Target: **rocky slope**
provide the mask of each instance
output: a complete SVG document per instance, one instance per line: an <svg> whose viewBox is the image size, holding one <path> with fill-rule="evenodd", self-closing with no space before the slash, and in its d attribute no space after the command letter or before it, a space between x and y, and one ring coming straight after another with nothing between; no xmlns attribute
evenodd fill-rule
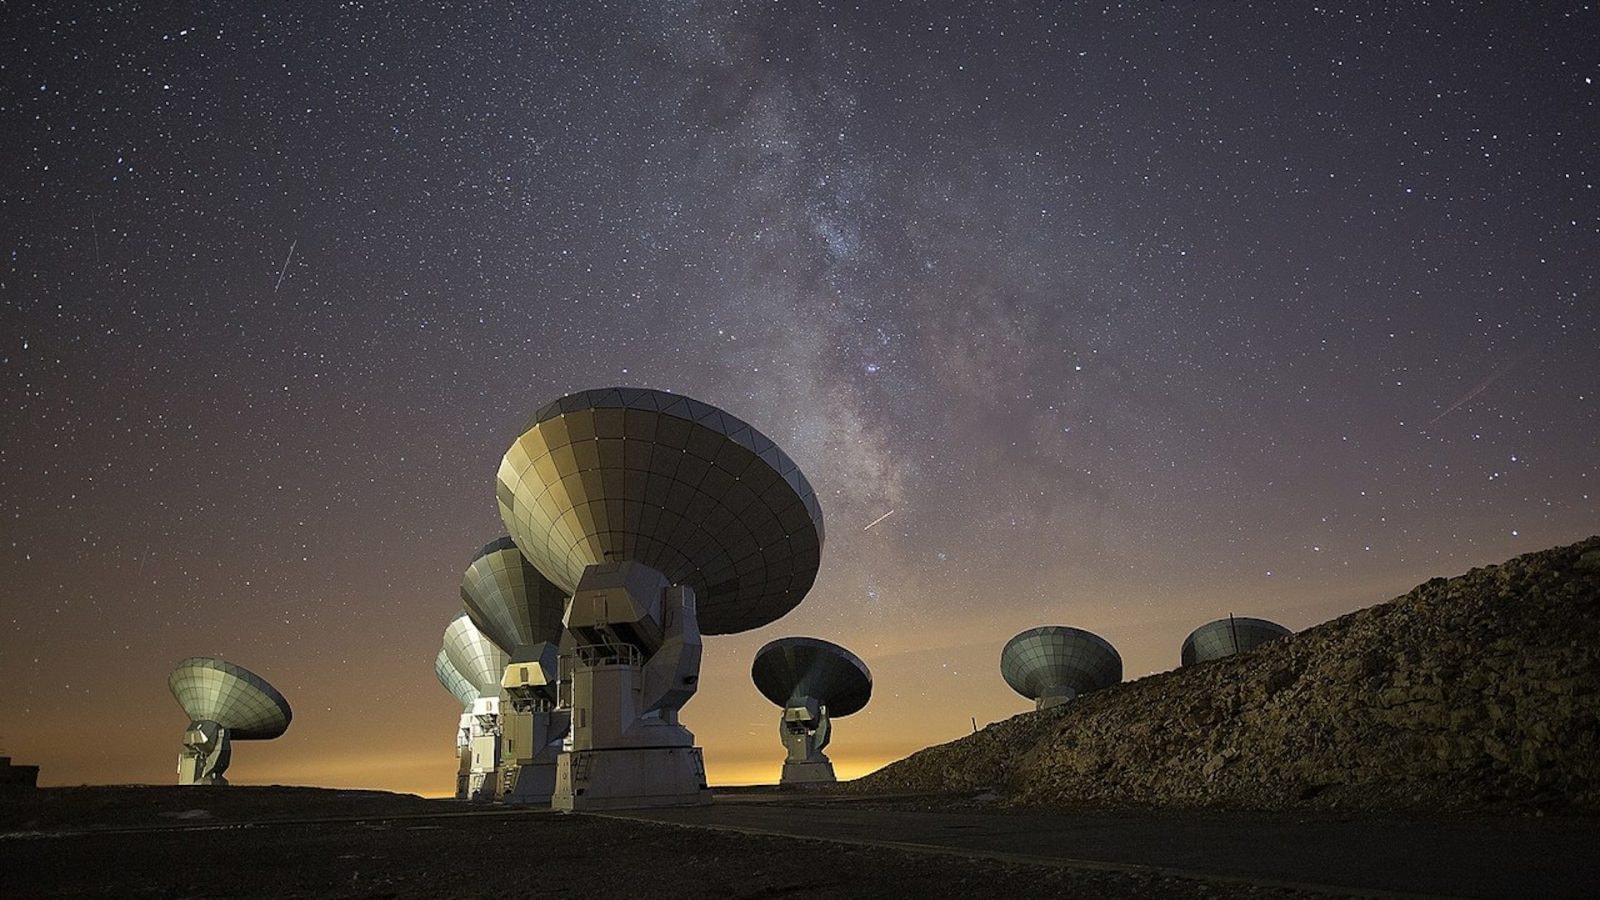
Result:
<svg viewBox="0 0 1600 900"><path fill-rule="evenodd" d="M1335 806L1390 810L1448 810L1490 807L1600 813L1600 536L1579 543L1523 556L1448 579L1434 578L1393 601L1352 613L1243 655L1125 683L1054 710L1023 714L951 743L929 748L848 785L848 790L942 792L993 790L1011 802L1033 805L1112 804L1206 805L1270 809Z"/></svg>

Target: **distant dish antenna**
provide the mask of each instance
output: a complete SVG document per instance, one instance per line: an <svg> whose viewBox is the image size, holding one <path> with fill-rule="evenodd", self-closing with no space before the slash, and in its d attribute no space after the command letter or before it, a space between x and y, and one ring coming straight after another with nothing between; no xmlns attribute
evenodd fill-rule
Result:
<svg viewBox="0 0 1600 900"><path fill-rule="evenodd" d="M446 626L443 638L443 647L449 661L459 674L473 686L476 698L499 698L500 682L508 657L506 652L473 624L466 612L459 612Z"/></svg>
<svg viewBox="0 0 1600 900"><path fill-rule="evenodd" d="M1117 684L1122 680L1122 660L1115 648L1103 638L1085 630L1062 626L1044 626L1024 631L1009 640L1002 651L1000 663L1001 672L1008 685L1023 696L1036 701L1036 709L1047 709L1067 702L1081 695Z"/></svg>
<svg viewBox="0 0 1600 900"><path fill-rule="evenodd" d="M231 760L231 741L236 740L268 740L282 736L290 723L293 714L285 698L263 678L239 666L214 658L195 657L180 661L169 676L169 689L190 719L178 761L178 784L227 784L224 774Z"/></svg>
<svg viewBox="0 0 1600 900"><path fill-rule="evenodd" d="M506 652L478 629L464 611L449 622L444 631L443 645L448 661L474 689L469 741L471 757L467 798L483 803L497 799L500 789L501 756L500 751L501 677L508 659Z"/></svg>
<svg viewBox="0 0 1600 900"><path fill-rule="evenodd" d="M479 549L463 575L460 591L463 604L472 623L496 644L507 649L510 655L500 681L510 705L501 711L501 786L498 799L511 804L549 804L555 785L557 761L570 726L571 710L559 709L559 649L565 630L563 619L569 597L529 564L510 537L502 537Z"/></svg>
<svg viewBox="0 0 1600 900"><path fill-rule="evenodd" d="M836 781L834 770L823 750L831 741L831 719L851 715L866 706L872 690L871 672L863 661L839 645L809 637L784 637L768 643L757 652L752 667L752 678L762 695L783 709L779 734L788 752L781 777L781 784L832 783Z"/></svg>
<svg viewBox="0 0 1600 900"><path fill-rule="evenodd" d="M1203 625L1193 631L1181 645L1180 665L1187 666L1248 652L1266 642L1291 635L1291 630L1279 624L1259 618L1230 616Z"/></svg>
<svg viewBox="0 0 1600 900"><path fill-rule="evenodd" d="M486 545L477 552L463 575L460 590L464 608L476 627L498 645L506 649L513 663L538 658L541 643L559 643L564 627L563 618L569 597L529 564L510 537L502 537Z"/></svg>
<svg viewBox="0 0 1600 900"><path fill-rule="evenodd" d="M447 650L442 646L436 657L434 666L435 674L441 686L454 696L464 709L469 711L478 694L477 688L457 670L450 661Z"/></svg>
<svg viewBox="0 0 1600 900"><path fill-rule="evenodd" d="M542 408L505 454L496 479L502 523L527 560L559 589L573 594L565 622L573 638L571 751L561 754L553 806L567 810L710 803L701 752L677 715L697 690L704 634L731 634L770 624L798 605L814 583L825 535L816 494L793 461L769 439L740 419L691 398L640 388L609 388L572 394Z"/></svg>
<svg viewBox="0 0 1600 900"><path fill-rule="evenodd" d="M448 651L442 646L436 657L434 667L436 676L443 687L452 694L462 706L457 728L455 744L458 763L455 795L456 799L468 799L469 795L472 755L471 737L474 721L473 708L478 692L476 687L458 671L450 661Z"/></svg>

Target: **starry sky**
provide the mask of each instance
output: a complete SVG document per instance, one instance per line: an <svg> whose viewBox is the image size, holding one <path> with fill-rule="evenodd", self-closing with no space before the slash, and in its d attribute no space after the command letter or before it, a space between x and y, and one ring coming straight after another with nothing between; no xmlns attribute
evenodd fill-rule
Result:
<svg viewBox="0 0 1600 900"><path fill-rule="evenodd" d="M184 718L164 680L178 658L219 654L272 680L297 712L282 740L236 746L231 779L447 793L453 785L455 705L430 668L472 552L501 533L492 486L499 459L536 407L574 390L623 384L683 392L746 418L792 454L822 496L828 536L817 585L798 610L762 630L707 640L701 693L683 710L716 784L775 780L782 758L776 711L748 680L753 650L774 637L801 633L844 643L873 667L876 696L863 713L837 721L831 755L845 777L1031 707L999 679L998 649L1014 632L1045 623L1090 628L1120 647L1129 678L1173 667L1188 630L1232 611L1305 628L1443 575L1600 532L1600 161L1600 12L1594 4L1129 2L1115 3L478 3L0 4L0 750L43 767L41 783L171 782Z"/></svg>

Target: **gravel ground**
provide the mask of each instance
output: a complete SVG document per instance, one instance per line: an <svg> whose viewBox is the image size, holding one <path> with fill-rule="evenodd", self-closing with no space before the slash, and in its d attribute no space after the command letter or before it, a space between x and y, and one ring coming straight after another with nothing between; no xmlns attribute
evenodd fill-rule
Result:
<svg viewBox="0 0 1600 900"><path fill-rule="evenodd" d="M1150 874L1078 870L733 833L552 813L476 811L453 802L375 793L239 787L205 791L154 787L44 790L29 806L37 812L23 823L8 804L6 831L0 831L0 897L497 897L502 896L599 897L901 897L1042 896L1098 898L1299 897L1300 892L1195 881ZM86 833L88 828L165 829ZM351 818L308 824L295 817Z"/></svg>
<svg viewBox="0 0 1600 900"><path fill-rule="evenodd" d="M370 814L437 813L444 809L469 808L411 795L375 791L273 786L267 787L142 785L49 788L17 794L0 803L0 832L162 827L298 819L330 815L357 816Z"/></svg>

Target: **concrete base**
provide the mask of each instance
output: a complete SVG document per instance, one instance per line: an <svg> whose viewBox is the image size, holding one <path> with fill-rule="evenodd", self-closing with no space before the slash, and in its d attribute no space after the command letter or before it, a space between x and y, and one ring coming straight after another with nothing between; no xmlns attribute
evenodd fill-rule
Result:
<svg viewBox="0 0 1600 900"><path fill-rule="evenodd" d="M550 806L557 776L557 763L553 761L545 763L535 763L507 766L504 775L504 786L499 800L504 804L520 806Z"/></svg>
<svg viewBox="0 0 1600 900"><path fill-rule="evenodd" d="M558 759L555 788L551 804L554 809L565 811L609 810L708 805L713 801L706 782L701 747L667 747L620 749L582 750L563 753Z"/></svg>
<svg viewBox="0 0 1600 900"><path fill-rule="evenodd" d="M785 761L780 784L784 785L797 784L831 784L837 781L831 761L824 759L815 761Z"/></svg>

